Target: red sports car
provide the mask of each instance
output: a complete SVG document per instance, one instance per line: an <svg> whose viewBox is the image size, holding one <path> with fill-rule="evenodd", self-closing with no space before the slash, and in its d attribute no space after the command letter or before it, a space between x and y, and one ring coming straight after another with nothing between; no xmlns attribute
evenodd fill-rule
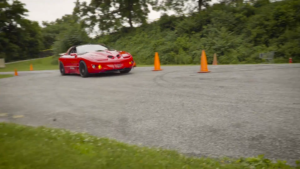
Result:
<svg viewBox="0 0 300 169"><path fill-rule="evenodd" d="M83 77L87 77L90 74L95 74L107 72L113 72L118 71L122 73L129 73L135 64L132 56L130 53L123 51L117 51L109 48L103 45L97 44L84 44L86 45L73 46L67 50L67 52L60 55L59 61L59 65L60 71L62 75L69 74L79 74Z"/></svg>

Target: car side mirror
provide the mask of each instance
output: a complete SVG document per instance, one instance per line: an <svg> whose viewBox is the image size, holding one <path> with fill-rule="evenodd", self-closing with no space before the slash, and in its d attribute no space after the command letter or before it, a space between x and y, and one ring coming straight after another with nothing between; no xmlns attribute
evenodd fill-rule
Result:
<svg viewBox="0 0 300 169"><path fill-rule="evenodd" d="M76 57L77 57L77 54L76 53L72 53L69 55Z"/></svg>

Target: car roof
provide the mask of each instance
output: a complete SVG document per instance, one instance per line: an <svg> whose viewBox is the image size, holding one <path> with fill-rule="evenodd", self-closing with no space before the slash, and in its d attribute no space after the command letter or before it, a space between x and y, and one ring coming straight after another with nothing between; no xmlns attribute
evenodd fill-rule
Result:
<svg viewBox="0 0 300 169"><path fill-rule="evenodd" d="M81 45L76 45L71 47L75 47L88 45L98 45L106 47L104 46L106 45L100 44L83 44Z"/></svg>

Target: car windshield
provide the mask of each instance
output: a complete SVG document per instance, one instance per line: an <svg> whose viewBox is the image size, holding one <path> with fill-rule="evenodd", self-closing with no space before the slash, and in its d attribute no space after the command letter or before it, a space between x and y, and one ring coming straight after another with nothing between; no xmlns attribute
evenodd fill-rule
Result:
<svg viewBox="0 0 300 169"><path fill-rule="evenodd" d="M101 45L81 45L83 46L78 46L76 47L77 53L78 54L83 54L88 52L92 52L99 51L108 50L108 48Z"/></svg>

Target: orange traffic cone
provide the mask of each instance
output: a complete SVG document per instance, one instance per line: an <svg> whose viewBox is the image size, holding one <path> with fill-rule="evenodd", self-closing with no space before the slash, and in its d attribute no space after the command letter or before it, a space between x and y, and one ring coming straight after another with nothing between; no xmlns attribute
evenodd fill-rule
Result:
<svg viewBox="0 0 300 169"><path fill-rule="evenodd" d="M33 67L31 63L30 66L30 71L33 71Z"/></svg>
<svg viewBox="0 0 300 169"><path fill-rule="evenodd" d="M213 65L217 65L217 58L216 54L214 54Z"/></svg>
<svg viewBox="0 0 300 169"><path fill-rule="evenodd" d="M201 60L201 64L200 71L197 73L206 73L210 72L207 67L207 60L206 55L204 50L202 50Z"/></svg>
<svg viewBox="0 0 300 169"><path fill-rule="evenodd" d="M15 76L18 76L18 73L16 68L15 71Z"/></svg>
<svg viewBox="0 0 300 169"><path fill-rule="evenodd" d="M152 71L161 71L162 69L160 67L160 62L158 54L158 52L155 52L154 66L154 70Z"/></svg>

